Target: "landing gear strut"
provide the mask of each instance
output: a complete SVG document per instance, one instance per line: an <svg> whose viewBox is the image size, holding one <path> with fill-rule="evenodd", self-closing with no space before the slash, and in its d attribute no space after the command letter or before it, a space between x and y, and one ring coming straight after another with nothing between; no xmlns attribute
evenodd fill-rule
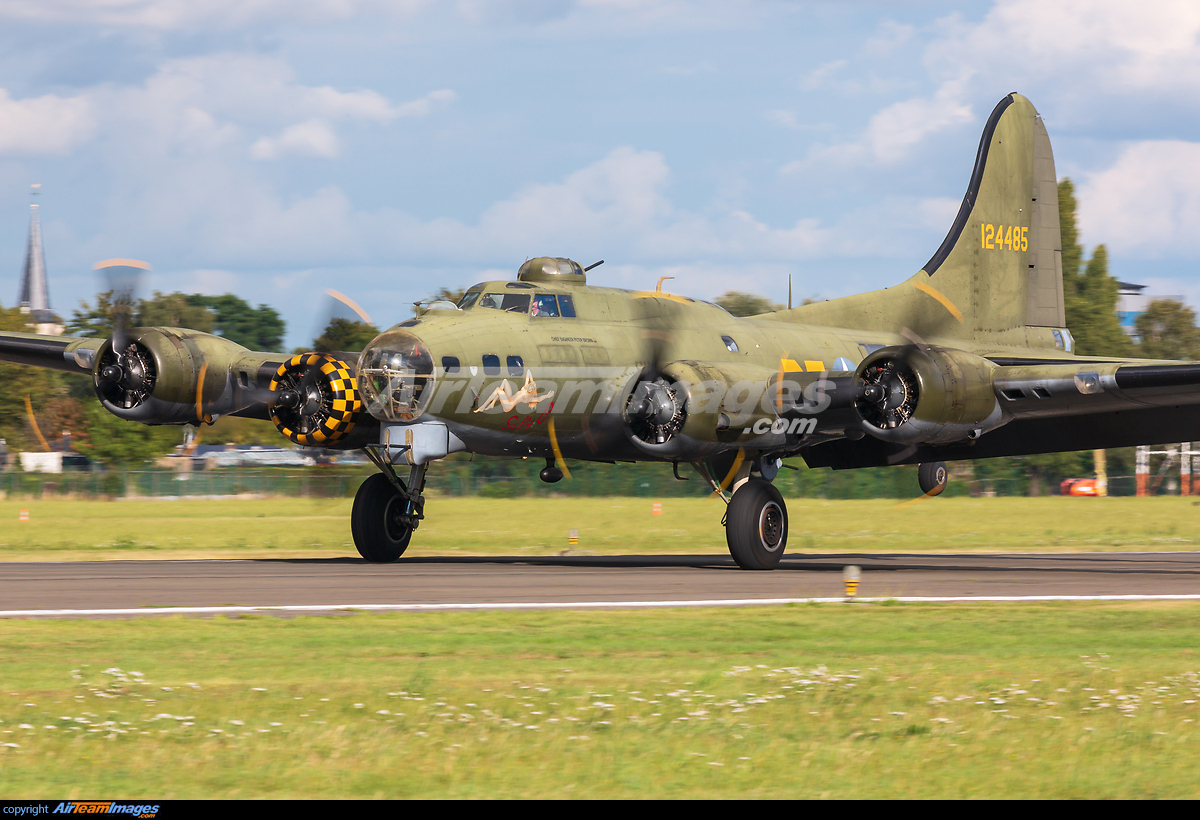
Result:
<svg viewBox="0 0 1200 820"><path fill-rule="evenodd" d="M391 476L380 473L373 474L362 483L356 495L351 516L351 529L355 545L361 556L369 562L384 563L396 561L406 550L413 532L423 517L423 492L427 465L415 465L411 469L407 485L392 472Z"/></svg>
<svg viewBox="0 0 1200 820"><path fill-rule="evenodd" d="M781 494L768 480L752 478L740 486L734 493L726 512L727 543L732 556L740 568L750 570L772 570L779 562L786 545L788 522L785 502Z"/></svg>

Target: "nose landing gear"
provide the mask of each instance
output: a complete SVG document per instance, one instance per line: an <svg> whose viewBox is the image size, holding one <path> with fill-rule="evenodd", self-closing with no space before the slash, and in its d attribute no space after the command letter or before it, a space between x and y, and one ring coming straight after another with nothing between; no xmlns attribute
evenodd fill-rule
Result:
<svg viewBox="0 0 1200 820"><path fill-rule="evenodd" d="M373 474L364 481L357 492L351 514L351 529L356 548L362 557L372 563L395 562L406 550L413 532L423 518L423 492L427 465L415 465L411 469L407 485L391 472L391 476L380 473Z"/></svg>

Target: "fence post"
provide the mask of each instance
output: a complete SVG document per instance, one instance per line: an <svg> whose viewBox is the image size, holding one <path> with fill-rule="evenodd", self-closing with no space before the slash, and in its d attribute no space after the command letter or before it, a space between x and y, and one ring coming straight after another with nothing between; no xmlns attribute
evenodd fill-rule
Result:
<svg viewBox="0 0 1200 820"><path fill-rule="evenodd" d="M1180 468L1180 496L1186 496L1192 494L1192 442L1183 442L1181 445L1180 457L1181 461Z"/></svg>
<svg viewBox="0 0 1200 820"><path fill-rule="evenodd" d="M1139 446L1136 450L1135 472L1136 480L1136 497L1144 497L1148 495L1149 468L1149 446Z"/></svg>

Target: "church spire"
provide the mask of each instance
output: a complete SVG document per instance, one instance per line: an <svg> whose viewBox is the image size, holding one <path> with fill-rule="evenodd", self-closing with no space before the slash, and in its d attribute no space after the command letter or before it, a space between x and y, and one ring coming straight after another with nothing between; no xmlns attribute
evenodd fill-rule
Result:
<svg viewBox="0 0 1200 820"><path fill-rule="evenodd" d="M63 332L59 317L53 313L50 306L47 277L38 209L39 205L35 201L30 204L31 216L29 237L18 302L21 312L30 315L32 322L39 333L61 334ZM40 184L33 184L32 197L36 200Z"/></svg>

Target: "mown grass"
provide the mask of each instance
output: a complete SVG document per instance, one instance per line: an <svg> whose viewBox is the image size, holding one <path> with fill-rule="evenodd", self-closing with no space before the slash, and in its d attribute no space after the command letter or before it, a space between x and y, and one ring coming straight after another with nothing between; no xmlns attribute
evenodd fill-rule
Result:
<svg viewBox="0 0 1200 820"><path fill-rule="evenodd" d="M0 622L0 796L5 798L338 797L932 797L1195 798L1200 795L1200 666L1195 603L1160 604L870 605L622 612L357 614L337 617Z"/></svg>
<svg viewBox="0 0 1200 820"><path fill-rule="evenodd" d="M1189 498L1042 498L937 498L912 501L789 499L789 552L914 552L1195 550L1200 544L1200 502ZM59 499L0 501L0 560L95 560L147 558L240 558L356 555L349 532L350 499L274 499L112 502ZM726 553L721 502L714 499L664 498L660 517L652 514L653 498L535 498L498 499L435 497L426 505L427 517L409 547L413 555L550 555L568 549L568 530L579 530L579 551L596 554L663 553L667 554ZM18 521L21 509L30 511L29 522Z"/></svg>

